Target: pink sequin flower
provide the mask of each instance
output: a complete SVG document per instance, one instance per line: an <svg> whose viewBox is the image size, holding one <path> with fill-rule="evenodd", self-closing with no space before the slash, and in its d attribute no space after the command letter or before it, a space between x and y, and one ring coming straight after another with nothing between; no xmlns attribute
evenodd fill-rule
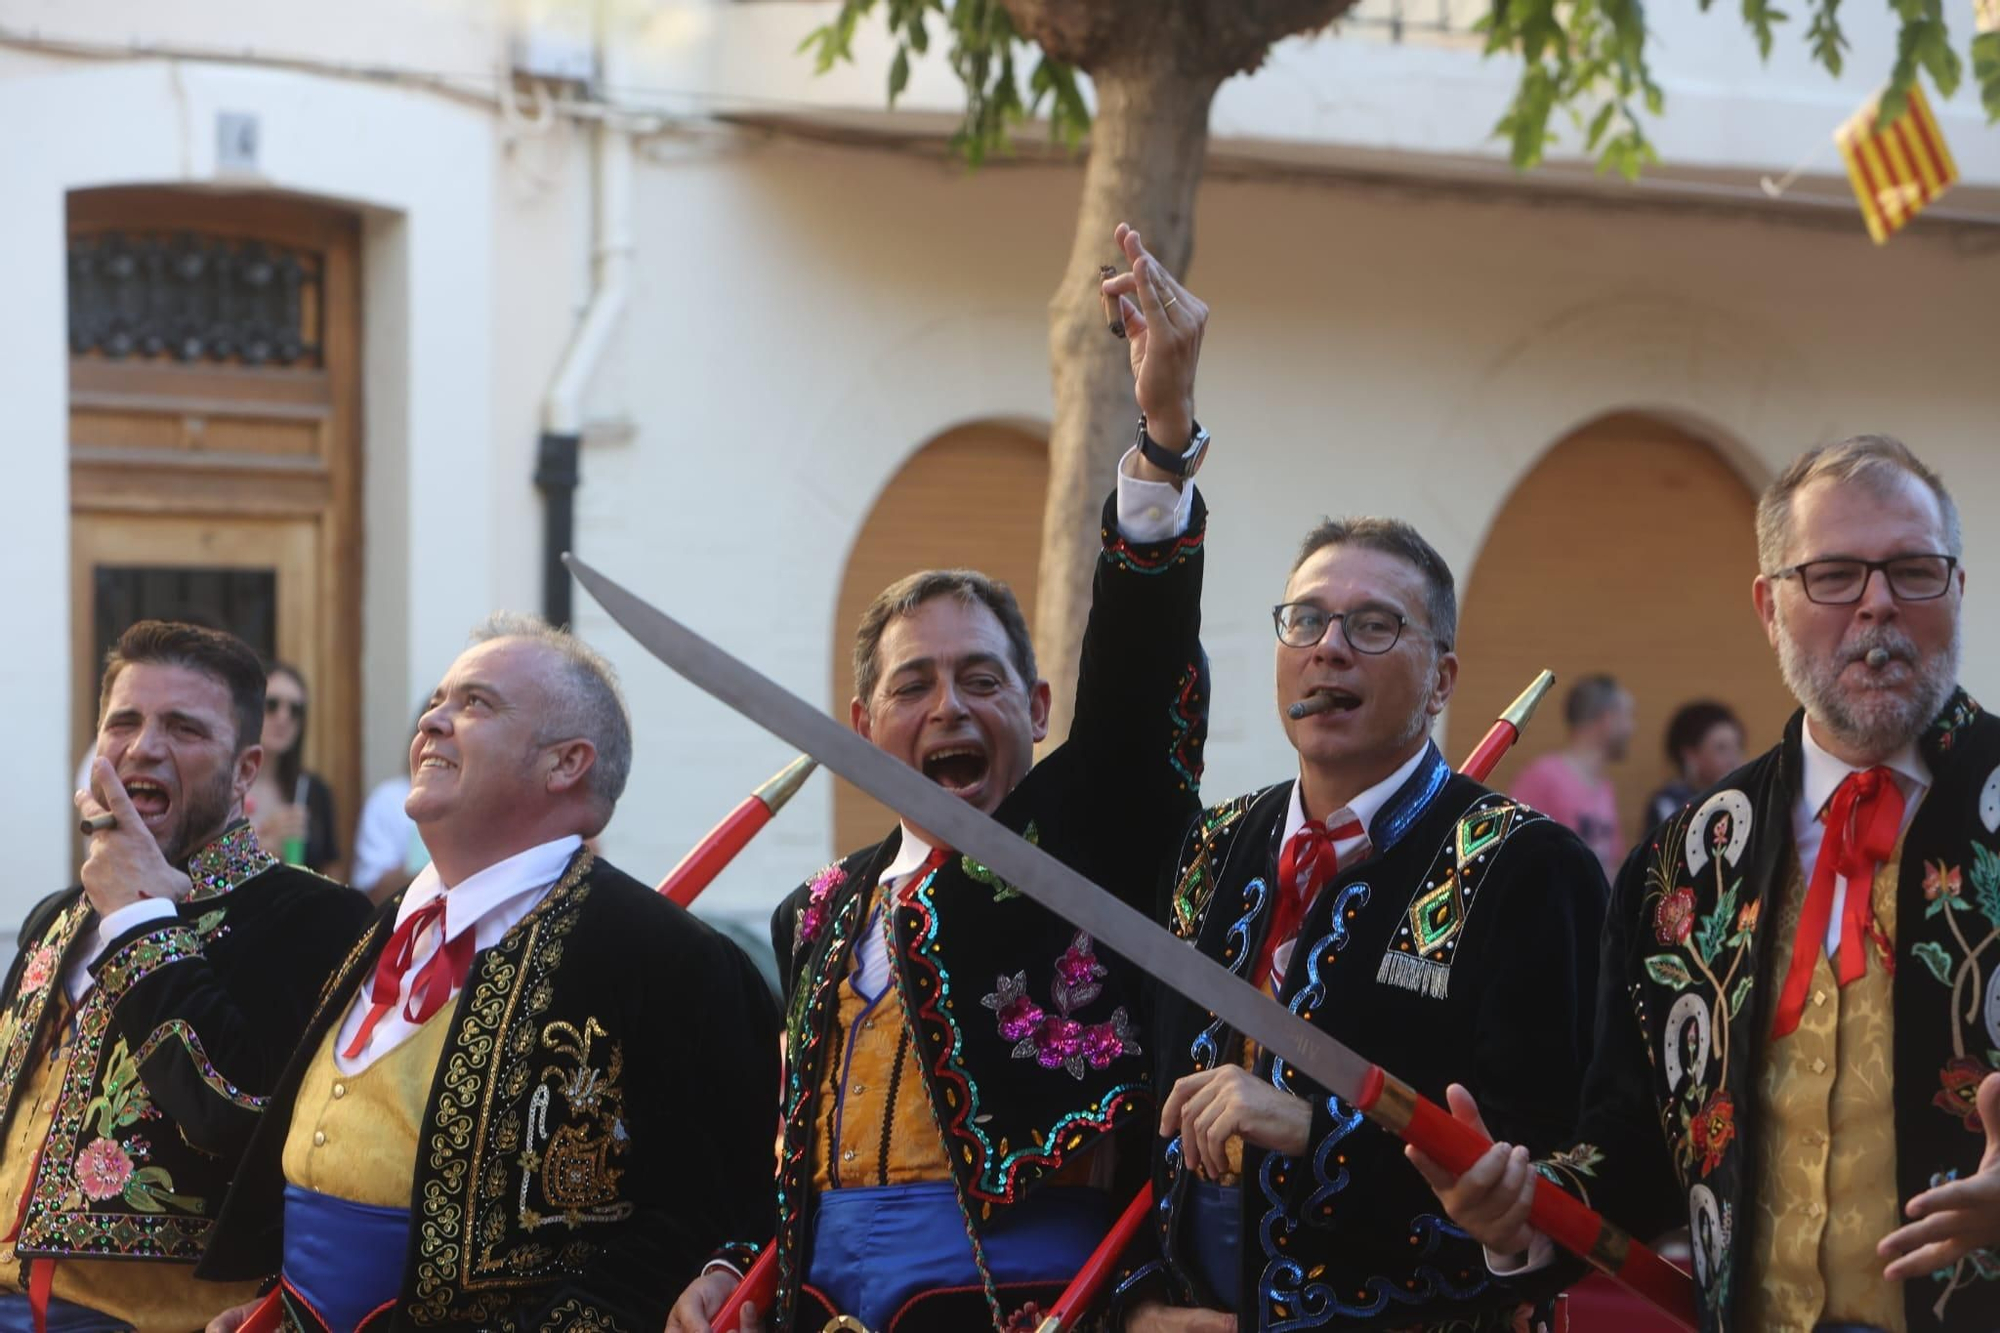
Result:
<svg viewBox="0 0 2000 1333"><path fill-rule="evenodd" d="M80 1189L89 1199L101 1201L120 1196L133 1176L133 1161L119 1144L99 1136L85 1147L76 1161L75 1173Z"/></svg>
<svg viewBox="0 0 2000 1333"><path fill-rule="evenodd" d="M816 873L808 883L808 900L797 921L798 944L811 943L824 927L827 915L826 899L847 880L846 871L838 864L831 864Z"/></svg>
<svg viewBox="0 0 2000 1333"><path fill-rule="evenodd" d="M18 992L21 997L38 991L49 981L54 972L57 961L57 953L53 946L44 943L36 949L25 965Z"/></svg>

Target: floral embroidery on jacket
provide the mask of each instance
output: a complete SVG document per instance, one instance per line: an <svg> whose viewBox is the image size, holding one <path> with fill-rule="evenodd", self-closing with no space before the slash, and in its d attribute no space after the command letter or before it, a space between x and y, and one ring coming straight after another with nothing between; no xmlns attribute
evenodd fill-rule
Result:
<svg viewBox="0 0 2000 1333"><path fill-rule="evenodd" d="M144 1213L163 1213L168 1205L196 1215L205 1212L205 1201L175 1193L170 1172L156 1165L145 1165L152 1151L146 1138L127 1134L121 1142L116 1135L143 1121L160 1119L162 1114L153 1104L123 1037L118 1040L107 1062L102 1094L92 1099L85 1110L85 1121L97 1134L79 1151L73 1169L78 1191L95 1203L116 1199Z"/></svg>
<svg viewBox="0 0 2000 1333"><path fill-rule="evenodd" d="M33 951L25 966L17 994L24 997L42 989L54 974L58 958L57 952L52 945L44 943Z"/></svg>
<svg viewBox="0 0 2000 1333"><path fill-rule="evenodd" d="M827 911L825 904L828 897L847 881L847 872L838 862L820 869L808 882L808 897L806 906L799 913L795 930L794 954L801 947L815 940L824 927Z"/></svg>
<svg viewBox="0 0 2000 1333"><path fill-rule="evenodd" d="M981 998L981 1004L994 1012L1001 1037L1014 1042L1013 1058L1033 1058L1045 1069L1061 1068L1080 1081L1088 1068L1103 1069L1120 1056L1143 1054L1125 1007L1119 1006L1106 1021L1085 1026L1071 1016L1103 993L1101 980L1109 970L1094 956L1094 942L1080 931L1057 961L1050 995L1056 1011L1050 1014L1028 996L1025 971L997 978L996 991Z"/></svg>

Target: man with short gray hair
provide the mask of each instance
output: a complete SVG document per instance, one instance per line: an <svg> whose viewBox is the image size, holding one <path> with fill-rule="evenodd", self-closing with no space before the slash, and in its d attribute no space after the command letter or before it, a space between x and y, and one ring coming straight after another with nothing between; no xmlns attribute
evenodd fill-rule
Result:
<svg viewBox="0 0 2000 1333"><path fill-rule="evenodd" d="M1570 1145L1533 1167L1527 1152L1499 1144L1460 1178L1423 1164L1453 1219L1487 1246L1494 1271L1521 1272L1555 1258L1525 1220L1536 1168L1639 1237L1690 1226L1703 1330L1925 1333L2000 1328L2000 1012L1993 1000L1990 950L2000 935L2000 725L1956 686L1965 582L1957 511L1938 476L1897 440L1869 434L1806 452L1781 474L1760 501L1754 603L1800 708L1779 744L1693 800L1625 863L1607 917L1597 1046ZM1453 1088L1453 1113L1477 1125L1475 1099Z"/></svg>
<svg viewBox="0 0 2000 1333"><path fill-rule="evenodd" d="M332 982L235 1180L201 1276L280 1278L267 1303L288 1329L327 1330L457 1327L659 1329L668 1299L720 1242L767 1217L772 1198L769 1090L776 1085L776 1010L768 990L742 950L584 847L608 823L631 768L630 722L608 663L574 636L527 617L499 615L479 626L430 699L411 747L407 806L433 862L389 902ZM253 1308L243 1305L210 1325L220 1333L237 1328Z"/></svg>

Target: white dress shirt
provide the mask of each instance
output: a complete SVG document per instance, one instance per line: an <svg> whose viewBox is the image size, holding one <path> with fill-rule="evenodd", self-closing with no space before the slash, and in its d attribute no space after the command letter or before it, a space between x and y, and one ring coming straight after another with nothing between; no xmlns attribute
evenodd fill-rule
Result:
<svg viewBox="0 0 2000 1333"><path fill-rule="evenodd" d="M1344 821L1338 817L1344 812L1360 824L1362 831L1354 837L1337 840L1334 845L1341 867L1349 866L1366 853L1369 843L1367 829L1381 809L1418 768L1429 749L1428 743L1390 775L1352 798L1342 811L1331 812L1321 822L1331 828ZM1286 820L1279 846L1281 850L1308 820L1303 807L1301 781L1294 781ZM1283 978L1296 943L1295 939L1282 943L1274 953L1271 974L1274 978Z"/></svg>
<svg viewBox="0 0 2000 1333"><path fill-rule="evenodd" d="M378 1021L359 1056L351 1061L342 1054L354 1040L370 1010L373 968L355 995L344 1018L336 1042L336 1066L343 1074L356 1074L409 1038L417 1029L406 1014L412 981L443 943L472 930L475 952L489 949L548 895L583 840L571 835L533 847L475 873L452 887L443 885L434 864L424 867L407 890L396 915L396 927L440 896L445 902L442 932L434 925L425 928L414 942L410 965L404 973L395 1004Z"/></svg>
<svg viewBox="0 0 2000 1333"><path fill-rule="evenodd" d="M65 989L73 1006L79 1004L95 983L89 968L103 953L110 942L138 925L156 920L165 921L177 916L176 904L171 900L146 897L110 912L97 923L88 948L78 952L65 975Z"/></svg>

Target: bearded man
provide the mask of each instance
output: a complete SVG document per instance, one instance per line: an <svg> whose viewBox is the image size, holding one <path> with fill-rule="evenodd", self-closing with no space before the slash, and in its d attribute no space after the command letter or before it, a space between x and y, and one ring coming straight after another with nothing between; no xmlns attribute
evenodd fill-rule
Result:
<svg viewBox="0 0 2000 1333"><path fill-rule="evenodd" d="M1987 957L2000 935L2000 725L1956 686L1965 578L1958 513L1940 478L1893 438L1865 435L1806 453L1760 499L1754 601L1787 683L1801 703L1780 744L1696 799L1626 861L1607 918L1597 1044L1571 1146L1540 1163L1502 1142L1457 1180L1413 1152L1455 1221L1484 1244L1494 1271L1513 1274L1550 1261L1549 1244L1525 1225L1537 1169L1637 1236L1690 1226L1703 1330L1923 1333L2000 1328L2000 1016ZM1478 1124L1472 1096L1452 1088L1453 1114Z"/></svg>

